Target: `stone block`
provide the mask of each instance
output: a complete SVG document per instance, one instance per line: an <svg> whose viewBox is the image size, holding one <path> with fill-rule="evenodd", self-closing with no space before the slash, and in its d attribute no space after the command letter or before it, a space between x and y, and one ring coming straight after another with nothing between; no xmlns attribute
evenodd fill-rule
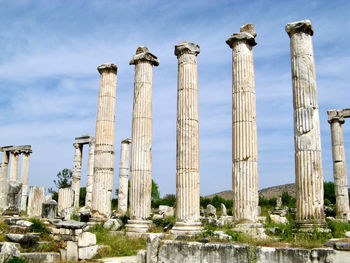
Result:
<svg viewBox="0 0 350 263"><path fill-rule="evenodd" d="M60 257L61 262L66 262L67 260L67 250L63 249L59 249Z"/></svg>
<svg viewBox="0 0 350 263"><path fill-rule="evenodd" d="M42 216L43 218L54 219L56 217L58 204L57 203L55 200L49 200L51 201L44 202L42 205Z"/></svg>
<svg viewBox="0 0 350 263"><path fill-rule="evenodd" d="M30 227L33 223L30 222L25 220L19 220L16 222L16 226L17 225L25 227Z"/></svg>
<svg viewBox="0 0 350 263"><path fill-rule="evenodd" d="M109 230L116 231L122 227L122 221L118 219L111 219L107 220L104 224L104 228Z"/></svg>
<svg viewBox="0 0 350 263"><path fill-rule="evenodd" d="M79 259L84 260L93 258L98 252L98 245L92 245L94 246L83 247L79 247Z"/></svg>
<svg viewBox="0 0 350 263"><path fill-rule="evenodd" d="M72 241L68 241L67 244L67 260L70 261L78 261L78 247L77 243Z"/></svg>
<svg viewBox="0 0 350 263"><path fill-rule="evenodd" d="M20 252L16 245L12 243L8 242L6 242L2 245L1 250L1 254L5 255L4 256L4 260L6 260L13 257L18 257L20 256Z"/></svg>
<svg viewBox="0 0 350 263"><path fill-rule="evenodd" d="M3 215L17 215L20 213L21 209L22 188L22 183L18 181L10 180L7 185L7 194L6 205L7 203L6 209Z"/></svg>
<svg viewBox="0 0 350 263"><path fill-rule="evenodd" d="M96 245L96 235L92 233L88 232L83 232L83 233L79 235L78 240L78 246L81 247L86 247Z"/></svg>
<svg viewBox="0 0 350 263"><path fill-rule="evenodd" d="M41 217L42 215L42 205L44 201L45 197L45 189L44 187L34 186L30 186L29 191L28 206L27 210L28 216L33 217Z"/></svg>
<svg viewBox="0 0 350 263"><path fill-rule="evenodd" d="M136 257L136 262L139 263L146 263L146 250L139 250Z"/></svg>
<svg viewBox="0 0 350 263"><path fill-rule="evenodd" d="M335 245L335 249L340 250L350 251L350 243L340 242L336 242Z"/></svg>

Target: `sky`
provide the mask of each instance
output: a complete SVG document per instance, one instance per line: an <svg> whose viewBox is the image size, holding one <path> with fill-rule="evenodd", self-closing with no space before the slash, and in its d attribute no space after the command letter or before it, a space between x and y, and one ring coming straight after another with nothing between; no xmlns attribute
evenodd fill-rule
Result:
<svg viewBox="0 0 350 263"><path fill-rule="evenodd" d="M313 40L319 103L324 181L333 181L332 157L330 128L327 119L327 109L350 108L349 91L350 46L349 27L350 1L324 1L320 0L280 1L267 0L253 1L240 0L234 1L195 1L105 1L10 1L0 0L0 146L31 144L32 150L29 172L29 185L54 186L53 181L60 170L73 167L74 138L86 134L95 135L98 90L100 77L96 67L106 62L113 62L118 66L117 83L114 187L118 187L120 140L131 136L134 67L128 64L139 45L147 46L150 52L159 58L161 64L153 69L153 178L158 185L161 195L176 192L176 129L177 59L174 53L174 46L184 40L201 45L198 63L200 158L200 184L201 196L232 189L232 51L225 42L232 33L239 32L240 26L251 22L256 26L258 46L254 46L255 79L257 111L259 188L295 182L294 159L293 107L289 37L284 29L287 23L310 18L314 29ZM350 120L343 125L345 147L348 165L350 160ZM86 174L88 147L84 147L83 160L82 186L86 186Z"/></svg>

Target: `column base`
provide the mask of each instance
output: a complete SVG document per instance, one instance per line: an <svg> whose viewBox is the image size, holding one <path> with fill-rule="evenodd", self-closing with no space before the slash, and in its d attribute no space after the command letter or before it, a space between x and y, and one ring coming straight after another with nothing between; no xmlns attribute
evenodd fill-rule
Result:
<svg viewBox="0 0 350 263"><path fill-rule="evenodd" d="M126 225L126 231L129 232L142 233L146 233L150 228L152 224L152 221L150 220L128 220L128 222Z"/></svg>
<svg viewBox="0 0 350 263"><path fill-rule="evenodd" d="M188 223L182 222L176 222L174 227L170 230L170 233L176 235L176 236L185 235L193 235L200 234L202 231L202 227L201 222L192 222Z"/></svg>
<svg viewBox="0 0 350 263"><path fill-rule="evenodd" d="M297 221L297 226L299 227L298 232L309 233L311 233L315 231L315 230L319 232L326 233L330 233L331 231L328 227L326 223L317 221L313 222L309 220L305 221Z"/></svg>
<svg viewBox="0 0 350 263"><path fill-rule="evenodd" d="M268 237L265 232L264 224L260 223L254 223L250 222L248 223L239 223L235 225L232 229L233 232L240 232L251 236L255 238L263 239L267 239Z"/></svg>

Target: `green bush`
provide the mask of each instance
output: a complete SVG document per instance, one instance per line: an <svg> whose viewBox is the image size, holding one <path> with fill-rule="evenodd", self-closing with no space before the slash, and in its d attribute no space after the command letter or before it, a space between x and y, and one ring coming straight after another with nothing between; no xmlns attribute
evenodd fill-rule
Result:
<svg viewBox="0 0 350 263"><path fill-rule="evenodd" d="M224 204L227 209L232 209L232 200L227 200L217 195L212 198L210 198L200 197L200 206L204 208L206 208L208 204L209 204L213 205L216 209L220 211L221 209L221 203Z"/></svg>
<svg viewBox="0 0 350 263"><path fill-rule="evenodd" d="M348 231L350 231L350 223L341 222L335 221L327 220L328 227L331 229L333 237L337 238L344 237L344 233Z"/></svg>
<svg viewBox="0 0 350 263"><path fill-rule="evenodd" d="M282 194L282 205L284 206L288 206L290 208L295 208L296 206L296 199L289 195L287 191L286 193L285 190Z"/></svg>
<svg viewBox="0 0 350 263"><path fill-rule="evenodd" d="M12 258L5 261L5 263L30 263L24 258L12 257Z"/></svg>
<svg viewBox="0 0 350 263"><path fill-rule="evenodd" d="M172 216L173 217L167 217L159 219L152 219L152 222L157 226L163 228L169 224L171 223L175 224L176 218Z"/></svg>
<svg viewBox="0 0 350 263"><path fill-rule="evenodd" d="M277 199L276 198L266 199L265 197L261 196L259 196L259 206L264 207L270 207L272 208L276 207L277 203Z"/></svg>
<svg viewBox="0 0 350 263"><path fill-rule="evenodd" d="M29 218L29 222L33 223L32 224L29 228L29 229L31 232L40 233L49 233L49 232L44 223L43 223L39 220L35 218L31 218L30 220Z"/></svg>

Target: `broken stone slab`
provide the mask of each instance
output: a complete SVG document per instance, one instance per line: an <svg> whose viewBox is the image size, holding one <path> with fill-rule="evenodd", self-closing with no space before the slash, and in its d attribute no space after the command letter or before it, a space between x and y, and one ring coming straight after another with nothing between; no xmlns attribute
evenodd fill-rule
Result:
<svg viewBox="0 0 350 263"><path fill-rule="evenodd" d="M334 248L338 250L341 250L350 251L350 243L342 242L336 242Z"/></svg>
<svg viewBox="0 0 350 263"><path fill-rule="evenodd" d="M57 209L58 205L56 201L54 200L49 200L51 201L44 202L42 205L42 217L45 218L50 219L54 219L56 217L57 213Z"/></svg>
<svg viewBox="0 0 350 263"><path fill-rule="evenodd" d="M221 205L221 215L223 216L227 216L227 211L226 207L222 202Z"/></svg>
<svg viewBox="0 0 350 263"><path fill-rule="evenodd" d="M27 262L32 263L55 263L60 262L60 254L55 252L33 252L31 253L22 253L21 252L20 257L24 258Z"/></svg>
<svg viewBox="0 0 350 263"><path fill-rule="evenodd" d="M7 234L5 235L8 240L14 242L19 243L22 245L26 246L30 246L34 244L39 240L40 234L41 233L27 233L25 234Z"/></svg>
<svg viewBox="0 0 350 263"><path fill-rule="evenodd" d="M82 229L88 224L84 222L81 222L73 220L68 220L66 221L60 221L60 222L55 224L57 228L61 228L74 229Z"/></svg>
<svg viewBox="0 0 350 263"><path fill-rule="evenodd" d="M174 208L166 205L160 205L158 209L159 213L160 214L164 216L165 217L174 216Z"/></svg>
<svg viewBox="0 0 350 263"><path fill-rule="evenodd" d="M271 221L277 224L288 224L288 219L282 216L271 214L270 217Z"/></svg>
<svg viewBox="0 0 350 263"><path fill-rule="evenodd" d="M96 245L96 235L92 233L88 232L82 232L78 237L78 246L81 247L86 247Z"/></svg>
<svg viewBox="0 0 350 263"><path fill-rule="evenodd" d="M69 241L67 241L67 261L74 261L72 262L78 261L78 247L77 242Z"/></svg>
<svg viewBox="0 0 350 263"><path fill-rule="evenodd" d="M136 262L139 263L146 263L146 250L139 250L136 257Z"/></svg>
<svg viewBox="0 0 350 263"><path fill-rule="evenodd" d="M121 220L117 219L110 219L106 221L103 226L105 229L113 231L116 231L121 228L123 223L122 222Z"/></svg>
<svg viewBox="0 0 350 263"><path fill-rule="evenodd" d="M30 227L33 223L30 222L25 220L18 220L16 223L16 225L24 227Z"/></svg>
<svg viewBox="0 0 350 263"><path fill-rule="evenodd" d="M1 248L1 254L3 254L3 258L5 262L6 261L11 258L14 257L20 257L20 252L18 247L14 244L9 242L4 242Z"/></svg>
<svg viewBox="0 0 350 263"><path fill-rule="evenodd" d="M157 261L158 250L159 248L161 239L161 235L159 234L150 234L147 239L146 250L146 262L149 263L156 263Z"/></svg>
<svg viewBox="0 0 350 263"><path fill-rule="evenodd" d="M79 259L83 260L90 259L97 255L99 246L97 245L92 245L94 246L83 247L79 247L78 251L79 257Z"/></svg>
<svg viewBox="0 0 350 263"><path fill-rule="evenodd" d="M20 214L21 209L22 189L22 183L19 181L14 180L10 180L7 185L7 207L3 215L16 215Z"/></svg>
<svg viewBox="0 0 350 263"><path fill-rule="evenodd" d="M212 216L216 217L216 209L213 205L209 204L208 203L206 210L206 215L208 216Z"/></svg>

